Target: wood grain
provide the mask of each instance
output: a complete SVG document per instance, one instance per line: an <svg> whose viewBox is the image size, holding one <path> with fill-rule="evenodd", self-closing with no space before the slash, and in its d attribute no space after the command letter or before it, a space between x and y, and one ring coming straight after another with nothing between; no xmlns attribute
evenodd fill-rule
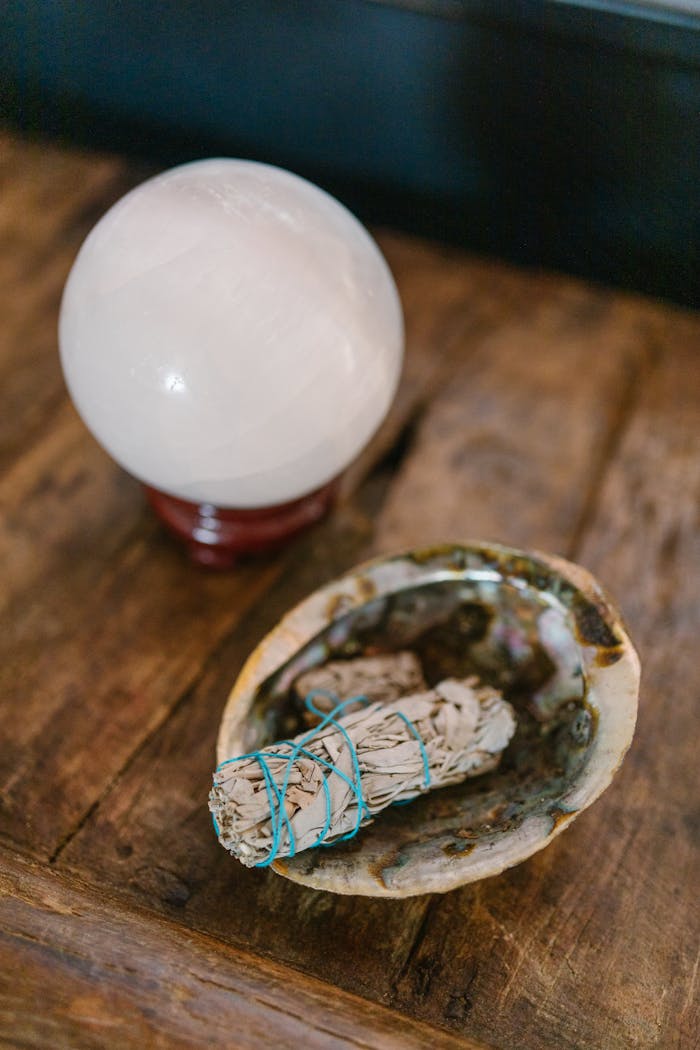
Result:
<svg viewBox="0 0 700 1050"><path fill-rule="evenodd" d="M569 549L632 390L644 369L650 342L644 327L606 294L578 287L537 299L538 308L523 320L505 324L480 343L479 350L453 371L449 381L429 405L411 451L393 483L375 537L375 548L382 550L473 537L564 553ZM596 353L595 367L591 367L591 347Z"/></svg>
<svg viewBox="0 0 700 1050"><path fill-rule="evenodd" d="M0 1032L11 1036L14 1047L70 1046L74 1050L101 1047L217 1047L255 1050L259 1047L382 1050L485 1050L484 1045L450 1036L270 962L266 962L205 937L189 933L185 938L177 925L127 907L115 897L93 895L85 886L67 881L32 864L0 854Z"/></svg>
<svg viewBox="0 0 700 1050"><path fill-rule="evenodd" d="M234 1013L242 1019L242 1047L264 1038L262 1024L279 1039L321 1046L491 1045L502 1048L689 1048L697 1045L698 819L695 765L700 543L700 321L679 311L546 274L527 273L385 232L380 240L399 283L407 319L407 365L394 410L374 441L347 474L341 506L326 522L274 559L244 564L226 577L195 572L145 511L139 488L99 451L66 401L56 357L55 326L61 286L81 238L101 211L144 174L122 161L18 140L0 135L0 370L9 409L0 422L0 833L7 890L0 970L20 973L2 1000L9 1046L228 1045ZM371 551L471 534L576 555L616 592L643 652L644 688L638 738L614 788L550 848L508 874L449 895L398 902L335 898L235 864L217 844L207 821L206 802L218 719L231 683L251 649L288 607ZM414 1018L456 1033L446 1037L401 1019Z"/></svg>
<svg viewBox="0 0 700 1050"><path fill-rule="evenodd" d="M65 395L56 352L55 321L63 285L77 249L99 214L136 181L140 173L129 170L122 159L22 142L0 131L0 285L2 289L2 324L0 328L0 380L4 397L4 409L0 417L0 472L33 437Z"/></svg>
<svg viewBox="0 0 700 1050"><path fill-rule="evenodd" d="M470 257L442 246L425 244L383 231L378 234L378 240L395 277L401 297L406 327L406 352L400 385L392 410L368 449L350 466L343 479L343 494L351 495L380 456L406 440L402 432L418 418L435 393L450 382L452 374L489 333L501 330L510 320L524 320L541 308L541 302L565 296L578 286L561 278L535 272L527 274L504 265Z"/></svg>
<svg viewBox="0 0 700 1050"><path fill-rule="evenodd" d="M201 816L212 769L211 746L221 708L237 670L257 640L293 602L367 553L368 544L386 548L442 538L429 527L443 521L443 536L458 531L463 507L452 491L456 485L461 498L477 490L478 535L566 550L572 541L601 457L618 425L620 410L648 356L648 341L635 320L609 302L607 295L562 283L531 294L529 315L518 323L506 318L504 334L482 331L472 339L470 354L431 404L398 473L375 483L377 507L368 506L363 529L337 518L316 534L313 555L303 553L246 619L246 628L232 636L210 665L207 680L185 700L173 719L141 754L70 843L59 863L126 885L138 900L155 899L167 910L179 909L184 921L264 952L274 942L275 956L362 994L389 1001L403 981L406 960L424 924L426 901L386 902L333 898L280 880L273 872L251 872L234 863L218 847ZM581 317L587 318L589 340L605 347L605 360L574 386L568 380L581 371L589 341L576 337ZM505 484L492 483L493 450L511 449L515 468ZM461 1022L459 990L444 1011L443 1023ZM169 768L186 769L187 783L169 781ZM534 393L539 396L539 412L528 410ZM528 507L527 514L516 514L518 497ZM553 442L551 434L571 435L570 439Z"/></svg>
<svg viewBox="0 0 700 1050"><path fill-rule="evenodd" d="M461 1030L491 1038L498 1046L630 1048L698 1046L698 940L700 909L694 887L700 885L700 833L697 785L697 639L700 628L700 542L697 513L700 502L700 322L676 316L655 336L655 364L644 385L619 448L610 463L577 555L619 596L642 657L643 689L637 739L611 790L546 852L501 877L436 900L399 980L394 1004L408 1006L424 1018L442 1018L455 1000L462 1003ZM494 1004L499 1021L494 1032Z"/></svg>

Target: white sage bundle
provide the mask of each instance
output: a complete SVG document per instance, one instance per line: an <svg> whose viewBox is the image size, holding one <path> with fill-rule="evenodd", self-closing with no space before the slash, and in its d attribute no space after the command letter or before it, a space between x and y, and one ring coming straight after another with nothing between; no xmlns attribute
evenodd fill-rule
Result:
<svg viewBox="0 0 700 1050"><path fill-rule="evenodd" d="M428 689L418 657L410 651L359 657L348 660L333 660L299 675L294 684L294 691L302 703L311 692L315 693L314 706L325 713L332 709L338 698L363 697L372 702L390 702L424 691ZM364 705L359 700L357 705L347 705L346 713Z"/></svg>
<svg viewBox="0 0 700 1050"><path fill-rule="evenodd" d="M391 803L409 800L424 792L452 784L495 768L516 727L513 710L498 692L471 679L460 681L448 678L433 689L388 703L373 703L346 714L326 715L318 727L290 741L271 745L261 751L224 762L215 773L209 803L220 842L246 866L266 866L277 858L291 856L305 849L350 837Z"/></svg>

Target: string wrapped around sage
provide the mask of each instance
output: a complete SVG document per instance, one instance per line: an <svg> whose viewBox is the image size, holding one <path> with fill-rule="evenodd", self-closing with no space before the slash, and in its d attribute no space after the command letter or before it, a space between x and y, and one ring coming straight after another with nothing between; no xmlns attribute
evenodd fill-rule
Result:
<svg viewBox="0 0 700 1050"><path fill-rule="evenodd" d="M516 727L512 709L497 691L474 680L447 679L433 688L389 702L357 703L357 697L350 697L328 714L314 707L312 696L308 703L322 718L318 726L292 740L276 743L253 754L235 757L219 765L208 801L220 842L246 866L266 866L279 858L348 838L390 804L407 801L424 792L452 784L495 768Z"/></svg>

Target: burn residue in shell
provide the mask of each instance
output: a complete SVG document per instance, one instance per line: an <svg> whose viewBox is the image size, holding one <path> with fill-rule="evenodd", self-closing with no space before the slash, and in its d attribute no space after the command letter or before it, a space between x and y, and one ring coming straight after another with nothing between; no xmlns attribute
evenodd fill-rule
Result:
<svg viewBox="0 0 700 1050"><path fill-rule="evenodd" d="M403 826L409 839L416 820L428 828L448 819L475 836L512 829L545 801L559 798L586 758L597 728L586 700L585 685L573 653L562 654L551 628L552 608L533 590L526 592L509 584L455 579L424 583L372 600L338 617L259 688L255 707L267 711L266 735L269 740L298 731L301 710L289 684L303 671L328 661L411 648L417 655L430 686L446 678L476 674L482 681L499 689L517 711L517 730L497 770L458 787L447 789L413 802L408 816L402 809L383 815L382 821L391 821L394 834L403 839ZM335 849L354 849L349 843Z"/></svg>

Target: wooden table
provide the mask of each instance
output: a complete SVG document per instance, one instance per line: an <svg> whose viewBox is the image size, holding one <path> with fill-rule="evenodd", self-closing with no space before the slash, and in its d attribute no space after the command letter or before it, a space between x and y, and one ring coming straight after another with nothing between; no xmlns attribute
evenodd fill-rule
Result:
<svg viewBox="0 0 700 1050"><path fill-rule="evenodd" d="M347 475L343 500L331 518L280 556L218 576L195 571L146 510L140 490L91 440L66 398L56 353L56 316L63 282L82 237L107 206L145 174L122 160L22 142L5 134L0 159L0 362L3 402L0 418L2 625L0 636L0 1045L28 1047L318 1047L681 1048L698 1046L699 871L698 698L700 679L700 320L682 311L547 274L524 272L387 233L379 236L405 301L408 343L404 380L392 415L372 446ZM206 808L217 723L230 686L248 652L285 610L315 587L373 551L467 535L557 551L585 563L617 595L641 652L644 670L638 736L612 789L549 848L505 875L441 896L395 901L334 897L234 863L215 841Z"/></svg>

